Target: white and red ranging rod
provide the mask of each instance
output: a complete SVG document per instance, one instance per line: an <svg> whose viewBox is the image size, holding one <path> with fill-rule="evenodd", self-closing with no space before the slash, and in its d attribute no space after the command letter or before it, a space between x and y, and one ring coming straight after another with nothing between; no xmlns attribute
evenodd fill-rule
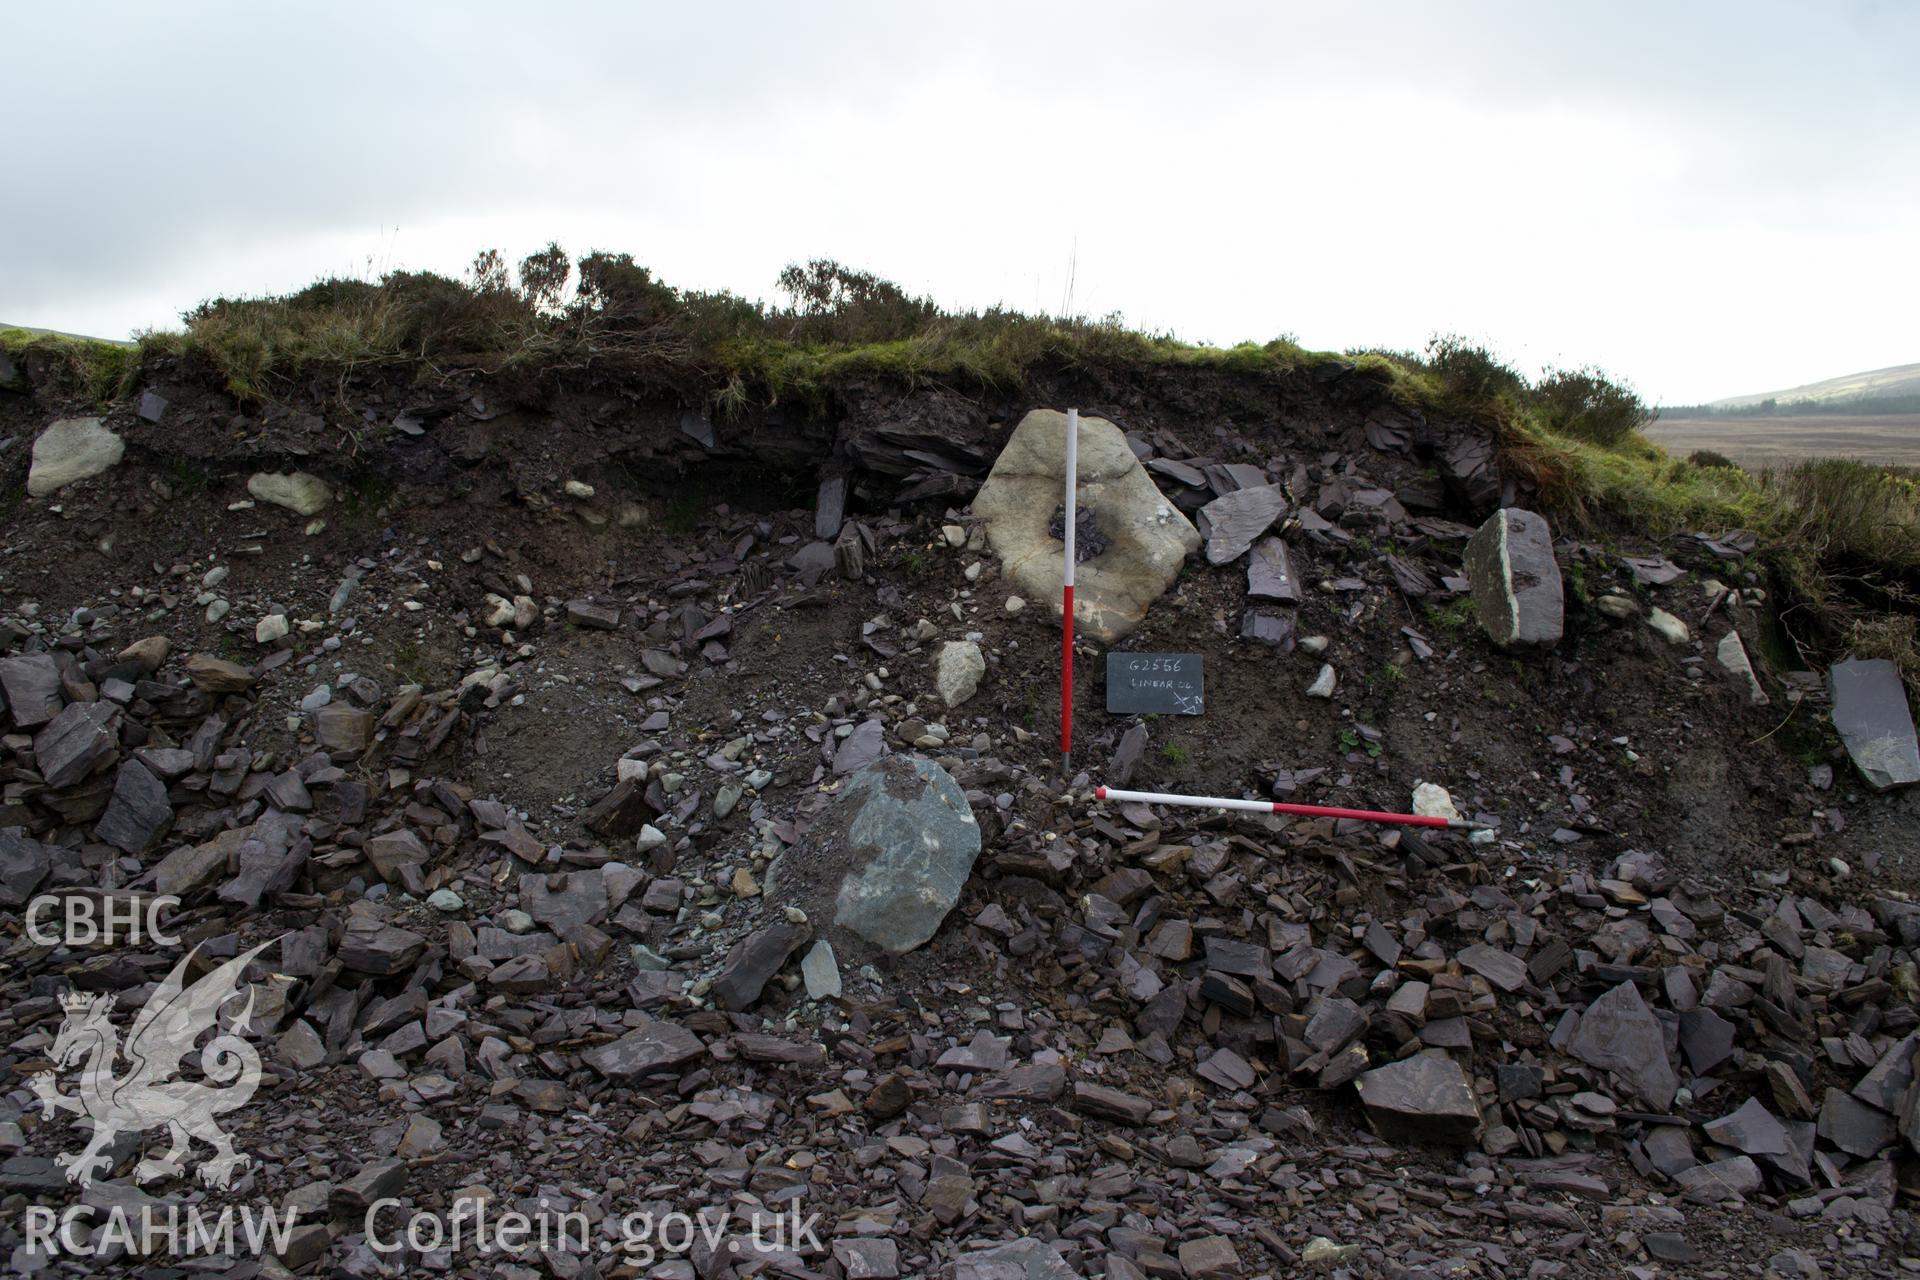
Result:
<svg viewBox="0 0 1920 1280"><path fill-rule="evenodd" d="M1122 802L1263 812L1459 830L1481 830L1484 824L1444 817L1252 800L1200 797L1173 794L1129 791L1100 786L1095 789L1095 798Z"/></svg>
<svg viewBox="0 0 1920 1280"><path fill-rule="evenodd" d="M1073 684L1074 577L1075 571L1078 409L1069 407L1066 418L1064 524L1063 620L1061 745L1063 777L1071 771Z"/></svg>

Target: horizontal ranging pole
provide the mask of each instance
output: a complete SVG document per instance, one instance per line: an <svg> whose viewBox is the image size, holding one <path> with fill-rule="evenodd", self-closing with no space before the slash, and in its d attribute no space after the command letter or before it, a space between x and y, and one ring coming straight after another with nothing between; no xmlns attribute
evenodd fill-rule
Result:
<svg viewBox="0 0 1920 1280"><path fill-rule="evenodd" d="M1456 830L1482 829L1483 825L1462 819L1450 819L1445 817L1251 800L1203 797L1121 790L1102 786L1095 789L1096 798L1111 801L1289 814L1297 816L1355 820L1375 823L1416 826Z"/></svg>

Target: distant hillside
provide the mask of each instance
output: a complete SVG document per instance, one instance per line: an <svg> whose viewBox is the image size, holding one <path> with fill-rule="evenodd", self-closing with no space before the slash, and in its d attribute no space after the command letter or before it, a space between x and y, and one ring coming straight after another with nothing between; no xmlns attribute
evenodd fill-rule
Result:
<svg viewBox="0 0 1920 1280"><path fill-rule="evenodd" d="M0 320L0 332L12 331L21 331L38 336L45 336L67 338L81 341L104 342L116 345L131 346L131 342L120 340L98 338L69 332L22 325L13 325Z"/></svg>
<svg viewBox="0 0 1920 1280"><path fill-rule="evenodd" d="M1757 408L1770 401L1779 406L1810 404L1920 396L1920 362L1846 375L1779 391L1725 398L1711 403L1708 408L1717 411L1737 411Z"/></svg>

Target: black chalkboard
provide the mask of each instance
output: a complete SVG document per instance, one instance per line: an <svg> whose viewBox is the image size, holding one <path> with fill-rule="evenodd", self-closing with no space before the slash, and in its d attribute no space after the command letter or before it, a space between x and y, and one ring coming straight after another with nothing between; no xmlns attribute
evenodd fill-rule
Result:
<svg viewBox="0 0 1920 1280"><path fill-rule="evenodd" d="M1107 656L1106 708L1110 713L1200 715L1204 712L1204 661L1202 655L1125 652L1110 652Z"/></svg>

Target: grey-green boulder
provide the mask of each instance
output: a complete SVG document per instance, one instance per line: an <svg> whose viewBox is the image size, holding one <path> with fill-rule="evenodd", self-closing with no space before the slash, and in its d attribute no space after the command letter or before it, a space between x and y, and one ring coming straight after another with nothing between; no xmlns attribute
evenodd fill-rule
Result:
<svg viewBox="0 0 1920 1280"><path fill-rule="evenodd" d="M800 907L810 920L830 922L837 952L866 946L901 955L926 943L958 901L981 848L980 829L962 790L943 768L922 756L890 755L848 776L801 842L786 852L770 870L763 893L769 902Z"/></svg>

